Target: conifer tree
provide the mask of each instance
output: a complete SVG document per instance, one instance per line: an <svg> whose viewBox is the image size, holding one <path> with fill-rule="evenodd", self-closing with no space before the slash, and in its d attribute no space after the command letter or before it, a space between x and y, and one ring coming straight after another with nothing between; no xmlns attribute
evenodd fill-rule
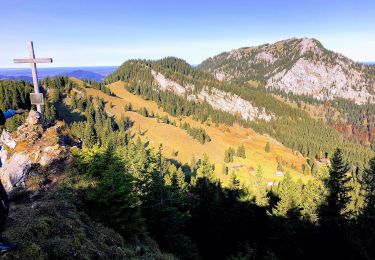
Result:
<svg viewBox="0 0 375 260"><path fill-rule="evenodd" d="M240 181L234 172L233 171L230 175L230 181L229 188L233 190L235 190L239 189L240 185Z"/></svg>
<svg viewBox="0 0 375 260"><path fill-rule="evenodd" d="M334 154L332 161L331 159L332 164L329 171L330 176L326 184L328 191L328 195L326 199L326 204L321 207L320 217L322 225L331 226L331 227L344 225L349 216L349 212L347 212L347 207L350 201L350 197L349 193L351 189L348 185L350 178L347 174L350 168L342 159L342 153L340 149L337 149Z"/></svg>
<svg viewBox="0 0 375 260"><path fill-rule="evenodd" d="M196 171L197 170L197 166L198 164L194 154L193 153L191 160L190 166L191 166L192 171Z"/></svg>
<svg viewBox="0 0 375 260"><path fill-rule="evenodd" d="M229 163L234 161L233 158L234 154L235 156L235 151L234 149L230 147L231 148L228 148L225 152L224 157L224 161L225 163Z"/></svg>
<svg viewBox="0 0 375 260"><path fill-rule="evenodd" d="M124 108L125 111L132 111L133 107L132 109L132 103L127 103Z"/></svg>
<svg viewBox="0 0 375 260"><path fill-rule="evenodd" d="M224 158L224 162L227 163L231 162L232 161L230 152L227 150L225 152Z"/></svg>
<svg viewBox="0 0 375 260"><path fill-rule="evenodd" d="M277 167L277 171L282 172L284 171L284 168L281 162L279 161L276 163L278 164Z"/></svg>
<svg viewBox="0 0 375 260"><path fill-rule="evenodd" d="M324 201L324 197L326 194L326 189L325 189L323 181L316 179L312 179L314 180L310 180L305 184L303 185L302 192L302 201L301 199L302 212L301 212L305 219L306 219L314 223L318 223L318 209Z"/></svg>
<svg viewBox="0 0 375 260"><path fill-rule="evenodd" d="M265 146L265 152L269 153L271 149L270 147L270 143L268 141Z"/></svg>
<svg viewBox="0 0 375 260"><path fill-rule="evenodd" d="M56 109L54 105L46 101L45 102L44 111L45 121L48 123L54 123L57 119L57 113Z"/></svg>
<svg viewBox="0 0 375 260"><path fill-rule="evenodd" d="M366 195L365 200L365 206L363 210L363 216L366 220L366 222L370 224L374 229L375 227L375 157L370 160L369 164L369 168L365 170L364 179L364 183Z"/></svg>
<svg viewBox="0 0 375 260"><path fill-rule="evenodd" d="M97 142L97 136L93 125L87 124L86 124L84 132L84 136L83 141L85 146L90 148L94 146Z"/></svg>
<svg viewBox="0 0 375 260"><path fill-rule="evenodd" d="M145 117L149 117L149 113L147 109L148 108L143 107L141 110L141 114Z"/></svg>
<svg viewBox="0 0 375 260"><path fill-rule="evenodd" d="M318 172L318 166L316 161L315 160L311 167L311 173L313 176L317 176Z"/></svg>
<svg viewBox="0 0 375 260"><path fill-rule="evenodd" d="M98 174L98 181L96 189L95 189L89 193L88 202L91 207L89 210L91 214L95 219L107 224L119 231L122 235L127 236L133 235L138 232L141 227L142 222L139 199L135 192L134 185L135 180L125 169L120 157L115 154L110 148L102 149L95 148L85 155L87 164L96 164L94 171Z"/></svg>
<svg viewBox="0 0 375 260"><path fill-rule="evenodd" d="M264 178L263 177L263 170L261 166L258 166L255 177L254 184L254 196L256 205L261 206L267 206L269 202L268 200L267 193L267 185Z"/></svg>
<svg viewBox="0 0 375 260"><path fill-rule="evenodd" d="M283 179L280 183L277 192L277 194L280 199L276 206L273 210L273 214L277 215L278 216L286 217L290 211L299 210L301 203L301 189L300 185L299 185L293 181L290 174L286 173Z"/></svg>
<svg viewBox="0 0 375 260"><path fill-rule="evenodd" d="M375 250L374 246L375 240L375 157L370 160L368 168L364 172L363 189L365 192L365 204L360 215L358 219L358 225L356 226L357 230L354 230L357 232L355 238L360 246L362 251L366 253L367 256L375 256ZM369 259L372 257L366 257Z"/></svg>
<svg viewBox="0 0 375 260"><path fill-rule="evenodd" d="M197 177L200 178L205 178L212 179L212 176L214 172L214 168L212 164L210 164L209 159L206 153L205 155L204 153L203 158L199 167L197 170Z"/></svg>
<svg viewBox="0 0 375 260"><path fill-rule="evenodd" d="M243 143L241 143L241 144L237 149L237 156L242 158L246 158L245 148Z"/></svg>
<svg viewBox="0 0 375 260"><path fill-rule="evenodd" d="M75 93L74 93L71 98L71 107L74 109L78 108L77 107L77 97Z"/></svg>
<svg viewBox="0 0 375 260"><path fill-rule="evenodd" d="M228 168L224 163L222 169L222 174L226 176L227 174L228 176Z"/></svg>

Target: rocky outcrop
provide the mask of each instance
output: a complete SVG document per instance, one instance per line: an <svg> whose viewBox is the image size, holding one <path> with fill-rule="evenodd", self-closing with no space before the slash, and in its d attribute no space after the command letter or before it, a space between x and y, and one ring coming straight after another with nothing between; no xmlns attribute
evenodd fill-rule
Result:
<svg viewBox="0 0 375 260"><path fill-rule="evenodd" d="M274 63L277 59L278 58L274 57L272 53L265 51L263 51L259 53L255 56L256 62L260 62L264 61L265 62Z"/></svg>
<svg viewBox="0 0 375 260"><path fill-rule="evenodd" d="M256 107L250 102L234 94L222 91L216 88L211 88L205 87L197 94L191 94L187 96L188 100L205 101L213 107L213 108L227 112L228 112L234 115L240 115L244 120L248 120L252 121L256 119L261 119L266 121L270 121L273 117L273 115L266 113L265 109ZM196 87L190 84L182 85L176 82L166 78L164 75L153 70L151 72L160 90L165 91L169 91L173 92L177 95L183 96L186 93L192 92Z"/></svg>
<svg viewBox="0 0 375 260"><path fill-rule="evenodd" d="M271 87L294 93L299 95L303 94L312 96L319 100L330 99L337 97L354 100L356 103L361 104L374 100L374 96L365 88L361 82L362 79L361 74L354 72L348 72L343 65L337 64L333 66L328 66L324 61L316 62L312 62L305 58L300 58L293 66L290 70L277 73L267 81L267 87Z"/></svg>
<svg viewBox="0 0 375 260"><path fill-rule="evenodd" d="M16 132L10 133L5 130L1 133L0 142L2 148L0 155L2 166L0 169L0 178L7 192L11 192L14 187L24 187L27 179L32 175L38 175L38 167L47 167L54 162L63 160L69 155L69 147L65 144L66 137L63 124L59 123L47 129L43 129L40 120L40 116L36 111L31 111L27 119L25 124L19 127Z"/></svg>
<svg viewBox="0 0 375 260"><path fill-rule="evenodd" d="M157 81L161 89L161 90L166 91L168 90L173 92L177 94L177 95L181 95L185 93L185 87L182 86L176 82L173 81L166 78L164 75L153 70L151 70L151 73L156 81Z"/></svg>
<svg viewBox="0 0 375 260"><path fill-rule="evenodd" d="M198 95L198 99L207 101L213 108L217 109L234 114L240 114L243 119L252 121L256 119L261 119L266 121L270 121L274 116L271 114L266 113L265 108L258 108L254 106L248 101L236 95L222 91L218 90L219 89L214 88L210 91L205 87Z"/></svg>

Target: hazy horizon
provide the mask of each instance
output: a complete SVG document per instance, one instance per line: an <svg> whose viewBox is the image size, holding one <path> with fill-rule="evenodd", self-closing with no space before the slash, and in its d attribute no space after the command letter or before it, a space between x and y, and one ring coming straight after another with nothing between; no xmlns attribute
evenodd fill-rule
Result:
<svg viewBox="0 0 375 260"><path fill-rule="evenodd" d="M41 67L40 69L44 70L55 69L64 69L81 68L101 68L118 67L121 65L111 65L103 66L98 65L94 66L70 66L56 67L50 66L52 67ZM20 70L30 69L30 67L8 68L4 68L0 67L0 71L5 70L13 71Z"/></svg>
<svg viewBox="0 0 375 260"><path fill-rule="evenodd" d="M37 66L39 71L40 70L59 69L74 69L93 68L117 68L122 65L107 65L101 66L103 65L85 66L86 65L78 66L68 66L56 67L51 65L50 67L42 67L38 64ZM0 67L0 76L2 73L2 71L9 71L26 70L30 70L30 67L28 66L24 66L26 67L12 67L8 68L4 67ZM375 61L356 61L356 62L368 65L375 65ZM188 63L194 67L199 65L201 63L195 64ZM126 61L128 60L124 60L124 62Z"/></svg>

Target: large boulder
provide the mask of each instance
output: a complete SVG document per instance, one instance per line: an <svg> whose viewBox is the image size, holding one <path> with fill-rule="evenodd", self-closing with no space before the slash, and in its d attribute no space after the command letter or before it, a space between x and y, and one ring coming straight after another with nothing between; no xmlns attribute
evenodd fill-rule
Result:
<svg viewBox="0 0 375 260"><path fill-rule="evenodd" d="M3 166L0 171L0 177L3 184L7 192L12 191L13 187L22 186L26 180L28 171L32 168L32 162L29 156L25 153L15 153L14 155L8 158L5 162L3 160Z"/></svg>
<svg viewBox="0 0 375 260"><path fill-rule="evenodd" d="M40 169L40 167L47 167L53 163L58 162L66 158L68 154L68 147L60 140L66 140L63 129L64 127L61 122L47 129L43 129L40 118L40 114L31 110L25 124L21 126L13 133L4 130L0 137L0 144L2 148L0 155L2 166L0 169L0 179L8 193L15 187L25 187L25 183L31 174L33 175L38 174L35 169Z"/></svg>

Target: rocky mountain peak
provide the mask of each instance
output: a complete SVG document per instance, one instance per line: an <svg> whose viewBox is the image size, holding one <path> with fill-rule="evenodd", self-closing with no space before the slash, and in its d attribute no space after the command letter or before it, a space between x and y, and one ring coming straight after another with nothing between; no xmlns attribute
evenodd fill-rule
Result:
<svg viewBox="0 0 375 260"><path fill-rule="evenodd" d="M306 52L310 51L321 54L322 52L322 47L321 43L317 40L313 38L303 38L298 40L301 42L299 44L301 55L305 54Z"/></svg>
<svg viewBox="0 0 375 260"><path fill-rule="evenodd" d="M375 70L371 66L359 64L341 54L327 50L317 39L311 38L289 38L291 39L282 40L272 44L265 44L255 47L246 47L219 54L202 62L199 66L202 69L213 74L218 80L240 83L246 83L251 82L269 88L281 90L285 92L291 92L298 95L307 95L317 99L328 99L340 98L349 99L359 104L370 102L375 102Z"/></svg>

